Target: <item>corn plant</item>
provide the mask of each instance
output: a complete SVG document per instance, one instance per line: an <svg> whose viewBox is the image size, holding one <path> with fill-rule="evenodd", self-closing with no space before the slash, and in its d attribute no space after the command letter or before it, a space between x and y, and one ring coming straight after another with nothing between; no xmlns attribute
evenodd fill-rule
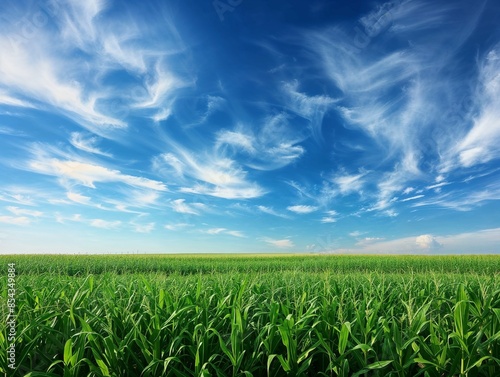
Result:
<svg viewBox="0 0 500 377"><path fill-rule="evenodd" d="M418 376L431 377L454 376L500 376L500 257L382 257L268 256L260 257L226 256L155 256L150 259L140 256L96 256L79 259L64 257L52 259L55 267L49 267L48 259L19 257L17 308L16 370L7 368L7 328L5 322L0 323L0 373L18 376L218 376L346 376ZM7 284L5 278L0 278L0 314L6 319Z"/></svg>

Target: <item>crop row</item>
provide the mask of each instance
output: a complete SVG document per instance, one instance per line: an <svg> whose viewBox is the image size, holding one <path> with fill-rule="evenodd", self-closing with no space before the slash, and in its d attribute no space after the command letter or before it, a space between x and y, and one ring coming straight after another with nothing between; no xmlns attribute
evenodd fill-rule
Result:
<svg viewBox="0 0 500 377"><path fill-rule="evenodd" d="M17 273L22 275L48 273L59 275L85 276L91 274L101 274L109 272L118 274L137 273L160 273L185 275L203 273L243 273L297 271L312 273L331 271L342 274L364 272L397 273L426 273L430 272L463 274L468 273L490 275L500 273L500 255L450 256L372 256L316 255L233 255L173 255L46 255L42 256L22 255L12 256L0 255L0 266L15 262Z"/></svg>
<svg viewBox="0 0 500 377"><path fill-rule="evenodd" d="M195 275L135 274L116 275L108 273L83 277L54 276L49 274L18 276L18 304L17 375L72 376L402 376L500 376L500 293L498 276L435 274L395 274L359 273L353 274L284 272L280 274L271 273ZM0 372L6 372L6 328L0 326ZM6 283L2 280L2 298L6 298ZM6 305L0 305L2 318L6 316Z"/></svg>

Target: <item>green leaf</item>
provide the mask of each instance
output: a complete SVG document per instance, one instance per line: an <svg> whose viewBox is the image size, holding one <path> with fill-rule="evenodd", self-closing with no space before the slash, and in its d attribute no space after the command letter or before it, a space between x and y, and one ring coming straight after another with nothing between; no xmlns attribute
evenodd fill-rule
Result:
<svg viewBox="0 0 500 377"><path fill-rule="evenodd" d="M338 350L340 355L342 355L345 351L347 345L349 333L350 331L350 324L349 322L345 322L342 326L340 333L339 339Z"/></svg>
<svg viewBox="0 0 500 377"><path fill-rule="evenodd" d="M66 365L70 365L72 356L72 347L73 343L71 338L69 338L66 342L64 348L63 360Z"/></svg>
<svg viewBox="0 0 500 377"><path fill-rule="evenodd" d="M393 362L393 360L386 360L384 361L379 361L372 363L365 367L369 370L379 369L383 368Z"/></svg>

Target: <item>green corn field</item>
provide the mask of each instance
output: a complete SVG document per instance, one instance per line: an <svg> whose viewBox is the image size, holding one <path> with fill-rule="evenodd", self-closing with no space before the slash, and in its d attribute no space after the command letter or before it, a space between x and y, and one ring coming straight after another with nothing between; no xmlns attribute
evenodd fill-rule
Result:
<svg viewBox="0 0 500 377"><path fill-rule="evenodd" d="M160 255L122 256L46 256L0 256L0 314L0 373L9 376L355 376L421 376L425 377L480 376L500 376L500 256L332 256L322 255L270 256ZM7 265L15 262L16 310L15 370L8 366L8 301Z"/></svg>

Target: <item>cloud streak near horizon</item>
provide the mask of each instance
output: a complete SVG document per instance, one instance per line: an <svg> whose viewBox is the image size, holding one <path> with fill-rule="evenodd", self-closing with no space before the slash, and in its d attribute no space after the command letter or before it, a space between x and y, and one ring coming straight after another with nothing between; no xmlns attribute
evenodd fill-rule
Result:
<svg viewBox="0 0 500 377"><path fill-rule="evenodd" d="M449 253L471 252L469 238L477 234L477 252L500 252L492 246L500 225L500 135L500 32L495 22L500 14L500 8L492 2L401 0L373 3L358 0L347 8L337 1L282 5L279 1L243 3L221 19L209 2L197 4L152 1L146 4L97 0L83 2L54 0L17 2L7 0L0 15L0 150L0 223L4 252L73 251L123 252L130 247L146 252L270 252L277 251L352 252L390 252Z"/></svg>

